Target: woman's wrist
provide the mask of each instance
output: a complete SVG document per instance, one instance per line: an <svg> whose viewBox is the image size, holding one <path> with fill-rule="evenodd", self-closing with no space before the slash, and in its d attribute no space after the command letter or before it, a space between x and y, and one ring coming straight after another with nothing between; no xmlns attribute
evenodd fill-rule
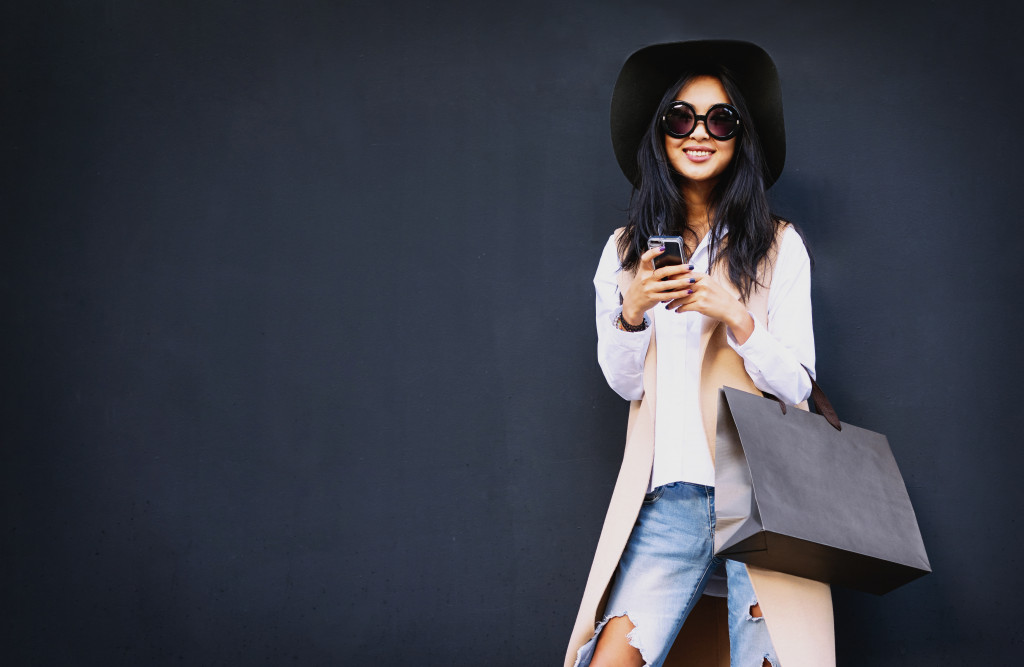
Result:
<svg viewBox="0 0 1024 667"><path fill-rule="evenodd" d="M635 311L627 306L623 305L621 312L621 317L624 323L631 326L641 326L645 320L645 313L642 311Z"/></svg>
<svg viewBox="0 0 1024 667"><path fill-rule="evenodd" d="M642 315L639 324L632 324L626 321L621 311L614 316L613 325L619 330L631 333L638 333L646 330L649 326L649 321L645 315Z"/></svg>
<svg viewBox="0 0 1024 667"><path fill-rule="evenodd" d="M755 323L749 312L741 307L726 323L733 337L739 345L743 345L750 337L753 333L755 328Z"/></svg>

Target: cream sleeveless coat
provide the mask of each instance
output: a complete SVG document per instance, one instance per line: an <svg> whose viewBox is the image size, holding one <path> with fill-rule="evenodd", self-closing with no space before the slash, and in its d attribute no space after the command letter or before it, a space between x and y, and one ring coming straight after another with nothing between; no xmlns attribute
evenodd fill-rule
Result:
<svg viewBox="0 0 1024 667"><path fill-rule="evenodd" d="M648 485L653 464L657 358L655 330L652 335L644 366L644 396L630 405L624 455L563 665L572 667L578 650L590 639L603 616L611 580L639 512ZM833 612L829 585L748 565L749 575L782 667L835 667ZM761 395L746 372L741 357L728 345L725 325L708 317L702 330L700 388L701 412L713 462L719 387L728 386ZM728 634L725 599L704 596L685 622L665 665L693 667L729 667ZM768 288L755 290L745 304L762 325L767 323ZM775 245L763 272L764 283L770 287L772 265L784 227L780 226ZM718 282L738 298L740 292L726 279L724 270L714 272ZM632 281L633 275L622 272L619 279L621 292Z"/></svg>

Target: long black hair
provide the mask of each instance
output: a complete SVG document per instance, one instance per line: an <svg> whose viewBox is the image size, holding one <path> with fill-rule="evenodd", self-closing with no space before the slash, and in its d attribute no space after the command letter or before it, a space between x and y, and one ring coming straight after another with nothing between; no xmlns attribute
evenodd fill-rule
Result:
<svg viewBox="0 0 1024 667"><path fill-rule="evenodd" d="M641 255L647 250L647 238L653 235L679 235L695 246L700 240L687 225L687 206L680 189L682 177L673 170L666 155L660 119L681 88L699 76L712 76L720 81L743 122L732 160L713 189L708 205L713 214L709 234L710 268L720 261L728 268L728 277L746 299L758 284L758 269L765 260L774 241L779 220L770 210L765 185L767 171L761 145L742 94L727 70L721 66L689 71L666 91L651 120L638 149L639 181L632 192L625 231L618 239L618 249L623 269L635 272Z"/></svg>

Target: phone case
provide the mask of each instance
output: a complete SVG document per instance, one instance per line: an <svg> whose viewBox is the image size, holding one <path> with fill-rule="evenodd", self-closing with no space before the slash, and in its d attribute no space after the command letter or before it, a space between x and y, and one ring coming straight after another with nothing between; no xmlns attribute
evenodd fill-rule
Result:
<svg viewBox="0 0 1024 667"><path fill-rule="evenodd" d="M665 252L653 259L653 264L655 269L665 266L676 264L682 264L684 260L684 246L682 236L653 236L648 239L648 249L661 246L665 246Z"/></svg>

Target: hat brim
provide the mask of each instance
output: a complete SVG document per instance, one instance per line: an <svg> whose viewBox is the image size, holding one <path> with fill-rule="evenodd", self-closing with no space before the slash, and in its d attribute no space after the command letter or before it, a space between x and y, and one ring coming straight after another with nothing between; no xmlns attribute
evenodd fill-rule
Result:
<svg viewBox="0 0 1024 667"><path fill-rule="evenodd" d="M744 97L763 150L767 171L765 186L769 188L779 177L784 167L786 150L781 88L777 70L770 56L761 47L748 42L728 40L702 40L651 45L635 52L624 63L614 87L611 106L611 135L616 158L624 174L636 186L639 181L637 153L641 141L664 94L685 72L717 65L729 69Z"/></svg>

